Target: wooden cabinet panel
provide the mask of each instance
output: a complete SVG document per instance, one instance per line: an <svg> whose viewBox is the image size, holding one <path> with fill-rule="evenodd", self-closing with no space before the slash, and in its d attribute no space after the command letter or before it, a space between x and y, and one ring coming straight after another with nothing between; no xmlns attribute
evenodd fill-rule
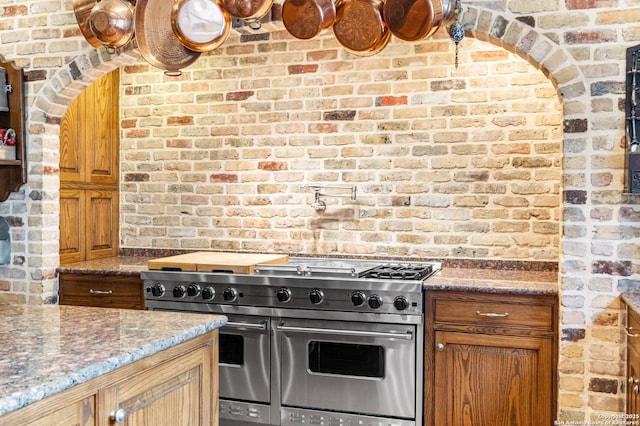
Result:
<svg viewBox="0 0 640 426"><path fill-rule="evenodd" d="M436 290L425 293L425 327L424 424L431 426L449 425L464 426L502 426L515 425L546 426L553 423L556 415L558 338L557 332L558 302L556 295L492 294Z"/></svg>
<svg viewBox="0 0 640 426"><path fill-rule="evenodd" d="M86 191L87 198L85 211L88 215L86 229L87 253L86 257L88 260L112 256L116 256L118 251L118 225L119 195L118 191Z"/></svg>
<svg viewBox="0 0 640 426"><path fill-rule="evenodd" d="M59 243L60 261L63 263L80 261L85 258L85 249L82 241L82 237L85 228L83 211L83 199L84 191L80 190L67 190L61 189L60 194L60 234Z"/></svg>
<svg viewBox="0 0 640 426"><path fill-rule="evenodd" d="M81 149L81 143L82 139L79 135L80 125L80 120L78 116L78 100L70 105L62 119L60 127L60 148L59 157L60 179L64 182L78 182L82 181L81 168L82 164ZM84 96L81 93L80 97Z"/></svg>
<svg viewBox="0 0 640 426"><path fill-rule="evenodd" d="M442 345L442 350L437 350L435 356L435 400L434 425L485 426L506 426L515 425L548 426L552 415L551 410L551 343L550 339L507 336L498 336L452 332L435 332L436 346Z"/></svg>
<svg viewBox="0 0 640 426"><path fill-rule="evenodd" d="M119 91L119 72L112 72L98 79L85 90L79 98L80 133L82 137L81 146L84 156L83 182L113 184L118 183L119 126L118 128L119 116L118 95Z"/></svg>
<svg viewBox="0 0 640 426"><path fill-rule="evenodd" d="M113 256L118 254L118 229L117 225L119 205L119 191L68 189L61 189L60 194L60 263L67 263Z"/></svg>
<svg viewBox="0 0 640 426"><path fill-rule="evenodd" d="M65 263L114 256L118 254L119 211L119 75L117 70L103 76L87 87L69 107L62 120L60 131L60 176L61 184L60 251L61 263Z"/></svg>
<svg viewBox="0 0 640 426"><path fill-rule="evenodd" d="M96 425L95 411L96 409L96 398L94 394L82 400L72 402L65 406L34 421L27 424L27 426L92 426Z"/></svg>
<svg viewBox="0 0 640 426"><path fill-rule="evenodd" d="M83 274L61 273L59 277L59 303L65 305L73 305L107 307L130 309L144 309L143 281L138 276L120 275Z"/></svg>
<svg viewBox="0 0 640 426"><path fill-rule="evenodd" d="M212 406L209 394L201 391L211 389L212 374L212 364L211 351L201 349L182 356L179 362L173 362L162 365L145 372L141 375L106 389L104 401L105 406L124 411L126 416L122 425L158 425L162 424L179 425L207 425L211 424L215 410Z"/></svg>
<svg viewBox="0 0 640 426"><path fill-rule="evenodd" d="M119 73L115 71L105 75L87 87L68 108L61 122L60 135L60 176L61 182L75 182L109 184L118 184L119 161L118 157L119 151Z"/></svg>
<svg viewBox="0 0 640 426"><path fill-rule="evenodd" d="M59 426L79 425L84 426L104 426L117 424L111 416L119 411L123 418L120 424L130 426L173 426L180 425L203 426L217 426L219 422L218 409L219 380L218 375L218 329L192 339L102 375L1 417L0 425Z"/></svg>

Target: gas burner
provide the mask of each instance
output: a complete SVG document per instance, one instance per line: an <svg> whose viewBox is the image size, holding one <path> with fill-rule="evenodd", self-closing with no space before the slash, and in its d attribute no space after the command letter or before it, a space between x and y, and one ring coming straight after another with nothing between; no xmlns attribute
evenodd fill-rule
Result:
<svg viewBox="0 0 640 426"><path fill-rule="evenodd" d="M366 272L362 278L392 279L397 280L423 280L433 272L433 265L429 264L385 264L374 268Z"/></svg>

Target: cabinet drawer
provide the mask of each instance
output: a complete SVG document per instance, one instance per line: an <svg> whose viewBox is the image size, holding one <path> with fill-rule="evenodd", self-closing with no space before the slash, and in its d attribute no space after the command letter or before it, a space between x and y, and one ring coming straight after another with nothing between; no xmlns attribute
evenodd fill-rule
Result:
<svg viewBox="0 0 640 426"><path fill-rule="evenodd" d="M137 276L124 276L93 274L60 274L59 281L59 294L60 304L121 308L144 309L143 296L143 281Z"/></svg>
<svg viewBox="0 0 640 426"><path fill-rule="evenodd" d="M512 299L505 295L500 298L481 296L470 296L453 299L446 298L434 300L434 319L436 324L448 324L467 325L481 327L499 327L537 329L552 331L553 325L553 306L549 304L537 303L534 297L525 299L521 297Z"/></svg>
<svg viewBox="0 0 640 426"><path fill-rule="evenodd" d="M626 330L628 333L627 339L628 345L640 353L640 336L635 336L640 334L640 316L633 310L628 308L627 319L627 326Z"/></svg>

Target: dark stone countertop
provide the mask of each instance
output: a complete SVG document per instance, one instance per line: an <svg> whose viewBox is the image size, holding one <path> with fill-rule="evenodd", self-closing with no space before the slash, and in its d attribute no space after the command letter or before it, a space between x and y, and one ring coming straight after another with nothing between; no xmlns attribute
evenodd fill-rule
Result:
<svg viewBox="0 0 640 426"><path fill-rule="evenodd" d="M509 263L502 264L466 261L462 264L458 262L449 262L444 260L442 271L425 281L425 289L440 290L470 291L488 293L550 294L557 294L559 286L559 272L547 264L532 264L531 268L519 264L514 266ZM73 273L119 275L137 275L141 272L147 270L147 261L162 256L139 256L135 255L107 258L61 265L57 270L61 273Z"/></svg>

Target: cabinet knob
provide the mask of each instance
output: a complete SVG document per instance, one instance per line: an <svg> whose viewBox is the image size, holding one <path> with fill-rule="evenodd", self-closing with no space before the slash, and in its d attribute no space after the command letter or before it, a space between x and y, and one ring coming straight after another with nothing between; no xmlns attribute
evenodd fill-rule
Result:
<svg viewBox="0 0 640 426"><path fill-rule="evenodd" d="M628 383L631 384L633 384L636 380L634 376L630 376L628 379Z"/></svg>
<svg viewBox="0 0 640 426"><path fill-rule="evenodd" d="M636 383L633 388L633 392L636 394L640 394L640 388Z"/></svg>
<svg viewBox="0 0 640 426"><path fill-rule="evenodd" d="M436 346L437 350L440 351L444 351L445 347L445 345L441 343L438 343Z"/></svg>
<svg viewBox="0 0 640 426"><path fill-rule="evenodd" d="M112 411L109 416L111 421L112 420L116 423L123 423L125 419L127 412L123 409L121 408L116 411Z"/></svg>

